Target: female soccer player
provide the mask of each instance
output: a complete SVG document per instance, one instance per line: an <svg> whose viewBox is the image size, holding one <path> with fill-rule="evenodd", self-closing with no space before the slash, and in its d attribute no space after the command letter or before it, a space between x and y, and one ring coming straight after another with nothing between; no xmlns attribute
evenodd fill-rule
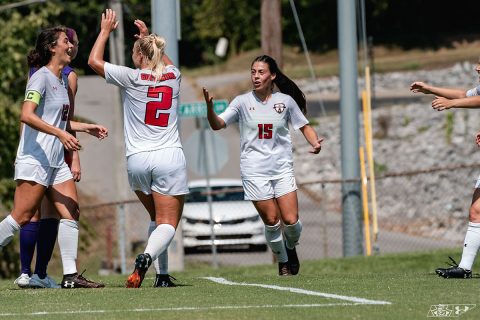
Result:
<svg viewBox="0 0 480 320"><path fill-rule="evenodd" d="M155 222L155 229L151 232L145 251L136 257L134 272L127 278L126 287L136 288L140 287L148 268L154 260L166 251L175 234L183 209L185 195L188 191L187 182L186 164L177 126L177 111L180 83L180 72L165 54L165 40L155 34L145 35L143 22L138 20L134 23L139 27L140 34L133 47L132 58L136 69L111 64L103 60L105 46L110 34L118 25L115 12L109 8L102 15L100 32L89 57L88 63L96 73L105 78L107 82L120 87L124 101L124 127L129 185L149 213L151 220ZM154 286L168 286L169 278L168 274L161 275L163 279L158 274Z"/></svg>
<svg viewBox="0 0 480 320"><path fill-rule="evenodd" d="M63 68L71 62L73 45L68 39L65 28L55 27L44 30L38 35L35 48L29 54L29 62L41 68L31 76L27 84L25 100L22 107L21 120L23 124L19 146L15 163L15 173L14 178L17 183L14 198L14 206L12 212L0 224L0 248L7 245L22 225L28 223L38 209L45 194L53 204L61 217L58 233L58 239L63 266L63 274L62 287L67 288L85 287L90 288L102 287L104 285L87 280L77 273L76 262L78 242L78 219L80 214L78 204L76 188L72 175L65 161L64 148L70 151L80 150L81 146L78 139L68 132L69 130L86 132L102 139L107 136L108 130L103 126L72 121L68 119L70 104L68 92L67 79L62 73Z"/></svg>
<svg viewBox="0 0 480 320"><path fill-rule="evenodd" d="M480 175L476 182L469 211L469 220L464 242L462 257L459 265L451 258L453 265L448 268L438 268L434 271L440 276L446 278L472 278L472 267L480 246ZM436 96L432 102L433 109L440 111L455 108L480 108L480 85L474 88L468 90L438 87L429 85L423 82L413 82L410 87L410 90L415 93L432 94ZM476 144L480 146L480 133L476 133ZM476 73L480 74L480 59L475 69Z"/></svg>
<svg viewBox="0 0 480 320"><path fill-rule="evenodd" d="M53 204L44 196L40 209L29 222L21 227L20 232L20 247L21 275L15 280L15 284L22 288L30 287L37 288L57 288L61 287L47 274L47 267L52 255L58 233L59 217ZM78 77L73 68L68 65L63 68L62 73L68 78L68 90L70 102L69 120L73 119L74 109L74 101L77 90L77 81ZM71 171L74 181L78 182L81 178L81 169L79 155L79 151L69 151L65 149L65 160ZM66 28L66 32L69 42L73 44L71 55L71 59L74 60L78 52L78 37L75 30L71 28ZM29 61L30 70L29 73L29 78L37 71L39 66L32 65L36 60ZM35 269L33 276L31 270L31 264L36 246L37 250ZM71 132L74 136L76 132Z"/></svg>
<svg viewBox="0 0 480 320"><path fill-rule="evenodd" d="M253 202L265 225L265 237L278 262L279 275L296 275L299 271L300 265L295 247L298 243L303 226L299 218L298 209L297 188L293 168L292 146L289 130L289 123L296 130L300 130L312 147L311 153L319 154L323 139L319 139L316 132L309 124L305 116L306 110L306 101L304 95L295 83L281 72L274 59L264 54L254 59L251 66L251 77L253 91L237 96L222 114L216 115L213 109L213 99L205 88L203 88L204 97L207 104L207 117L212 130L218 130L238 121L240 126L241 144L240 168L246 199ZM274 90L275 84L281 92Z"/></svg>

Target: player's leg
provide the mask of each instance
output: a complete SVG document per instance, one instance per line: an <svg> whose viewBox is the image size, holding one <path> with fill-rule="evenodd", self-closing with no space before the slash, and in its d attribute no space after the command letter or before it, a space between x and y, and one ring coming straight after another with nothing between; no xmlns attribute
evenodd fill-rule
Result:
<svg viewBox="0 0 480 320"><path fill-rule="evenodd" d="M293 275L298 274L300 265L296 250L296 246L300 238L302 230L302 224L299 218L298 209L297 187L294 176L287 176L274 181L273 182L276 200L280 210L280 213L284 226L283 230L285 238L285 242L290 269Z"/></svg>
<svg viewBox="0 0 480 320"><path fill-rule="evenodd" d="M41 214L41 218L39 222L39 227L38 240L36 245L37 251L35 269L34 275L32 276L31 285L35 287L48 288L59 288L60 286L51 278L47 274L47 267L53 252L57 238L59 225L59 215L54 206L48 198L47 196L43 198L40 209Z"/></svg>
<svg viewBox="0 0 480 320"><path fill-rule="evenodd" d="M30 221L24 225L20 228L19 237L20 254L21 270L21 275L16 279L14 283L23 288L29 287L29 282L32 275L31 269L31 265L38 237L39 229L39 211L37 211Z"/></svg>
<svg viewBox="0 0 480 320"><path fill-rule="evenodd" d="M17 184L14 196L14 205L11 214L9 215L0 222L0 248L6 246L12 239L15 233L19 231L20 227L28 223L35 213L45 192L46 187L36 182L17 179Z"/></svg>
<svg viewBox="0 0 480 320"><path fill-rule="evenodd" d="M83 277L82 274L78 274L76 264L78 247L79 231L79 226L78 221L80 213L78 204L77 189L68 166L57 169L53 178L53 184L47 189L47 196L54 206L60 217L60 221L58 231L58 240L63 268L63 278L61 284L62 288L100 288L105 286L102 284L91 281Z"/></svg>
<svg viewBox="0 0 480 320"><path fill-rule="evenodd" d="M440 268L436 269L436 273L440 276L447 278L471 278L472 274L471 270L480 246L480 191L479 184L478 181L473 194L471 207L469 211L469 220L464 242L462 257L459 265L448 268Z"/></svg>

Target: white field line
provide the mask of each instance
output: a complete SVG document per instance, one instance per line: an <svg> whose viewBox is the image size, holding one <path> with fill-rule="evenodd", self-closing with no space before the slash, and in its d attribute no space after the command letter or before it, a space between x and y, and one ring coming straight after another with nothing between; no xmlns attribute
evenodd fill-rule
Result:
<svg viewBox="0 0 480 320"><path fill-rule="evenodd" d="M129 309L107 310L86 310L64 311L48 311L25 313L0 313L0 317L12 317L16 316L20 317L29 316L62 315L100 314L120 313L131 312L152 312L165 311L163 312L172 311L202 311L221 310L250 309L279 308L312 308L321 307L344 306L350 306L363 305L366 303L343 303L308 304L275 305L256 305L234 306L223 306L201 307L185 307L161 308Z"/></svg>
<svg viewBox="0 0 480 320"><path fill-rule="evenodd" d="M274 285L270 285L250 283L246 283L242 282L240 283L229 281L223 278L211 277L203 277L203 278L220 284L229 285L248 286L252 286L283 291L287 291L301 294L317 296L341 300L348 301L358 304L367 304L384 305L388 305L392 302L377 300L371 300L362 298L346 296L307 290L295 288L287 287L282 287Z"/></svg>

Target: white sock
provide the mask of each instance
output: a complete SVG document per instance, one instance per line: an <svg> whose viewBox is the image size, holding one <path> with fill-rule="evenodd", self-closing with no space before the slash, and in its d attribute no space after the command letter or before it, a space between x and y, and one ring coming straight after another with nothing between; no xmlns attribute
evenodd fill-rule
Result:
<svg viewBox="0 0 480 320"><path fill-rule="evenodd" d="M0 222L0 248L1 248L7 245L11 240L15 234L20 228L20 225L15 221L11 215L8 215L7 217Z"/></svg>
<svg viewBox="0 0 480 320"><path fill-rule="evenodd" d="M469 222L464 242L464 246L461 261L459 267L467 270L471 270L478 250L480 246L480 223Z"/></svg>
<svg viewBox="0 0 480 320"><path fill-rule="evenodd" d="M291 225L284 224L284 228L285 242L287 247L292 250L298 243L302 230L302 224L300 220L297 220L297 222Z"/></svg>
<svg viewBox="0 0 480 320"><path fill-rule="evenodd" d="M148 242L146 248L144 252L149 254L153 260L157 259L161 253L162 253L167 249L175 234L175 229L172 225L166 224L159 224L153 231L149 237Z"/></svg>
<svg viewBox="0 0 480 320"><path fill-rule="evenodd" d="M168 274L168 246L167 249L159 255L159 257L153 261L153 264L155 268L156 272L156 274ZM156 223L155 221L151 221L149 225L148 236L150 237L151 233L156 229Z"/></svg>
<svg viewBox="0 0 480 320"><path fill-rule="evenodd" d="M268 225L265 225L265 237L269 246L276 257L278 262L284 263L288 261L288 257L286 251L283 236L280 227L280 220L278 223L272 226Z"/></svg>
<svg viewBox="0 0 480 320"><path fill-rule="evenodd" d="M63 275L76 273L77 271L76 263L78 247L79 229L78 222L74 220L61 219L59 224L58 235L58 243L61 255L63 270Z"/></svg>

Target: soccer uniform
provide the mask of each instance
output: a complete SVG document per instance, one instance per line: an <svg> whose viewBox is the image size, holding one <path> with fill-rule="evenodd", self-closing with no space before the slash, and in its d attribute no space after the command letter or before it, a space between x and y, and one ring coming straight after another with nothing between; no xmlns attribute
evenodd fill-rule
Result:
<svg viewBox="0 0 480 320"><path fill-rule="evenodd" d="M23 180L34 181L40 184L47 186L60 183L73 178L64 159L64 148L62 143L56 136L38 131L25 124L23 125L15 163L15 180L19 179ZM63 73L60 80L46 67L42 67L32 75L27 84L25 101L32 101L38 105L34 113L44 121L63 130L66 129L70 105L67 87L67 78Z"/></svg>
<svg viewBox="0 0 480 320"><path fill-rule="evenodd" d="M67 164L70 169L72 164L72 159L71 154L68 150L64 149L64 155L65 161ZM74 72L74 69L68 65L62 69L63 76L64 74L67 79L68 79L69 74L72 72ZM38 71L38 68L32 67L29 70L29 78L31 78L33 74L37 71Z"/></svg>
<svg viewBox="0 0 480 320"><path fill-rule="evenodd" d="M178 113L177 115L181 76L180 71L173 65L166 66L162 75L157 80L150 70L133 69L112 64L106 62L104 68L106 82L120 87L124 106L124 130L126 149L128 177L132 190L139 190L146 194L151 194L151 190L168 195L178 195L188 193L186 169L186 164L178 130Z"/></svg>
<svg viewBox="0 0 480 320"><path fill-rule="evenodd" d="M253 91L236 97L219 117L223 119L227 126L238 121L240 129L241 141L240 169L245 191L245 198L251 200L263 200L280 196L289 192L296 190L293 167L292 143L289 131L289 123L296 130L306 125L308 121L291 96L275 91L266 103L261 102Z"/></svg>

